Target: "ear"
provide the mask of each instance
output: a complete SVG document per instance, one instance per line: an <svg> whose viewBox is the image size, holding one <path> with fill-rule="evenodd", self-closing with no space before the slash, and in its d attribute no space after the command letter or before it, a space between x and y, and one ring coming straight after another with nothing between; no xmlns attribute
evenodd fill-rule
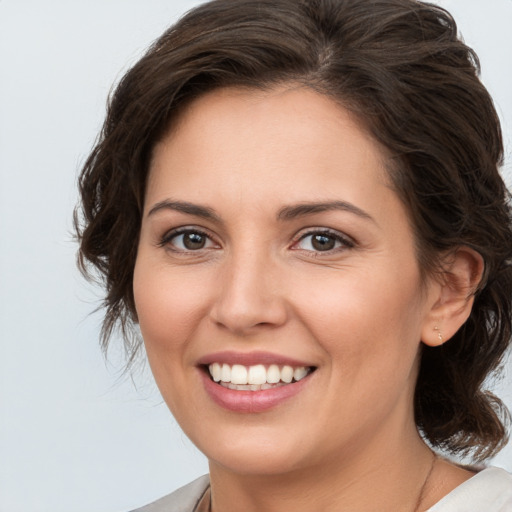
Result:
<svg viewBox="0 0 512 512"><path fill-rule="evenodd" d="M450 339L466 321L470 315L474 300L474 295L482 279L484 268L483 258L479 253L468 247L460 247L454 253L450 253L445 259L443 266L443 272L432 286L433 294L431 301L432 306L425 320L422 330L422 341L429 346L439 346Z"/></svg>

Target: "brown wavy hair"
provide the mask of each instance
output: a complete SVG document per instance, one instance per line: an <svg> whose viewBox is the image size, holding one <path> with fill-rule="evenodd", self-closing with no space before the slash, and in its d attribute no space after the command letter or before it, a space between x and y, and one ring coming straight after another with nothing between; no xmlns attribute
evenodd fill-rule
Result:
<svg viewBox="0 0 512 512"><path fill-rule="evenodd" d="M115 328L122 331L131 362L141 343L132 328L137 321L132 284L149 162L154 147L187 103L210 90L230 86L266 89L282 83L299 83L327 96L357 115L373 136L391 152L393 164L389 172L396 191L407 208L414 228L419 262L425 275L441 271L440 255L465 245L481 254L485 263L485 277L477 290L470 318L451 340L438 348L423 346L415 397L416 422L423 435L433 446L480 461L496 453L507 440L507 411L498 399L482 389L486 378L498 368L512 337L512 228L510 196L498 171L504 155L499 121L491 98L480 81L478 56L458 38L456 24L448 12L440 7L413 0L214 0L189 12L154 43L140 61L122 78L111 98L102 132L83 168L79 181L81 201L75 212L75 227L80 242L79 265L86 275L100 277L106 289L102 343L105 349Z"/></svg>

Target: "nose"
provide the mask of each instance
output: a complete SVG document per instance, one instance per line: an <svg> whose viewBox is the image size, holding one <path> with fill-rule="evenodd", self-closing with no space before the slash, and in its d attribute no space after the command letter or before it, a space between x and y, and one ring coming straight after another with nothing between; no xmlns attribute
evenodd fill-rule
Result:
<svg viewBox="0 0 512 512"><path fill-rule="evenodd" d="M262 255L246 253L232 258L225 262L225 266L219 274L219 290L211 309L211 318L220 327L238 335L246 336L259 332L263 329L271 329L283 325L287 319L287 307L280 269Z"/></svg>

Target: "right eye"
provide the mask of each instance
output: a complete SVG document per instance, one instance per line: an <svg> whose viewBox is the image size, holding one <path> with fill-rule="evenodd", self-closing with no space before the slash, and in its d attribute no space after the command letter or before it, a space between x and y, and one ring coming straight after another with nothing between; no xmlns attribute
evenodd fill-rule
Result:
<svg viewBox="0 0 512 512"><path fill-rule="evenodd" d="M180 252L198 251L204 249L216 247L216 245L207 234L196 229L184 229L180 230L176 230L165 235L161 243L162 246L169 246L172 250Z"/></svg>

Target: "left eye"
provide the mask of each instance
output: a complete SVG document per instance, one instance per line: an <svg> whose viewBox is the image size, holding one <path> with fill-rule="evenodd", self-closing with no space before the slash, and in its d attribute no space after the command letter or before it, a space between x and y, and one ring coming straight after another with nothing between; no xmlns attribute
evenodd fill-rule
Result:
<svg viewBox="0 0 512 512"><path fill-rule="evenodd" d="M171 245L175 250L182 251L196 251L214 246L214 244L210 238L205 234L201 232L192 230L182 232L169 236L166 243Z"/></svg>
<svg viewBox="0 0 512 512"><path fill-rule="evenodd" d="M318 232L314 233L310 233L303 236L294 246L294 248L310 251L319 252L326 252L334 250L344 246L349 246L350 244L340 236L329 232Z"/></svg>

